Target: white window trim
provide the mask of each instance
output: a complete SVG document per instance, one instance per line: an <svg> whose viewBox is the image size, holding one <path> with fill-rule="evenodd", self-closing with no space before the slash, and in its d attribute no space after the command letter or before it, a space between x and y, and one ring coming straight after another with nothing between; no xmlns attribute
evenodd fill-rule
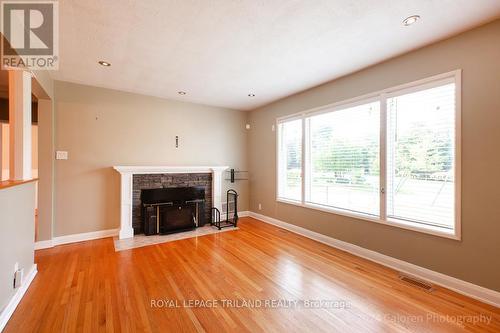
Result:
<svg viewBox="0 0 500 333"><path fill-rule="evenodd" d="M321 211L386 225L456 240L461 240L461 113L461 69L456 70L400 85L350 99L311 109L276 119L276 201L278 202ZM448 83L455 83L455 164L455 221L453 230L386 217L386 209L387 201L385 192L387 187L386 172L387 157L386 150L387 144L386 140L387 110L386 100L390 97L422 90ZM312 116L352 107L375 101L380 102L380 186L384 191L381 191L380 200L380 216L361 213L305 202L306 194L306 159L308 152L306 145L306 118ZM302 162L301 179L302 195L301 200L297 201L279 197L278 193L279 179L279 150L278 143L279 123L302 118Z"/></svg>

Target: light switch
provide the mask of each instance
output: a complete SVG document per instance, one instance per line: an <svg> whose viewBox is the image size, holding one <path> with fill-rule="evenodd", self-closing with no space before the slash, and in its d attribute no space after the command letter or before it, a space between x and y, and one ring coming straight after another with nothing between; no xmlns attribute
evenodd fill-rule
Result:
<svg viewBox="0 0 500 333"><path fill-rule="evenodd" d="M68 158L68 152L66 151L56 151L56 160L67 160Z"/></svg>

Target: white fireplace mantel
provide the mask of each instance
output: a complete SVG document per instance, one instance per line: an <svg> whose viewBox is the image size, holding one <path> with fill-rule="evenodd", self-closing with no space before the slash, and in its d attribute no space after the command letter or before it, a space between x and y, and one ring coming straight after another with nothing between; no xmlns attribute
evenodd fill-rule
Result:
<svg viewBox="0 0 500 333"><path fill-rule="evenodd" d="M180 173L212 173L212 205L222 211L222 185L223 173L229 166L114 166L113 168L120 173L121 177L120 204L120 227L119 238L121 239L133 237L134 233L132 226L133 175L138 174L157 174Z"/></svg>

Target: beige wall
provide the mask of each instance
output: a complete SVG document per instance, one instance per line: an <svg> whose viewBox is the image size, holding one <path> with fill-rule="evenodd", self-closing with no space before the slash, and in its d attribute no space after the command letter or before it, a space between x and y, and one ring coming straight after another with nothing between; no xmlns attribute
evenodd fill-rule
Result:
<svg viewBox="0 0 500 333"><path fill-rule="evenodd" d="M43 99L52 100L54 97L54 83L48 71L44 70L35 70L31 72L34 76L32 80L32 91L35 96L39 99Z"/></svg>
<svg viewBox="0 0 500 333"><path fill-rule="evenodd" d="M0 132L2 137L0 139L2 147L1 148L1 155L2 153L1 160L2 162L0 166L3 170L2 175L2 179L0 179L0 181L3 180L8 180L9 178L9 164L10 164L9 160L10 156L9 157L10 146L9 142L10 138L9 129L9 124L7 123L0 123L0 127L1 125L2 129Z"/></svg>
<svg viewBox="0 0 500 333"><path fill-rule="evenodd" d="M250 187L250 210L257 212L351 243L486 287L500 291L500 268L498 258L500 254L500 179L498 175L500 164L500 19L492 23L447 40L410 53L285 99L251 112L249 119L253 129L249 132L249 162L251 178ZM411 231L276 202L275 173L275 133L270 130L277 117L332 103L459 68L463 69L462 116L462 242ZM262 211L258 210L258 203L262 203Z"/></svg>
<svg viewBox="0 0 500 333"><path fill-rule="evenodd" d="M53 104L51 100L43 99L38 99L38 172L39 180L38 185L38 224L37 241L52 239L53 212L54 166L54 140L53 125L54 119Z"/></svg>
<svg viewBox="0 0 500 333"><path fill-rule="evenodd" d="M32 125L32 138L31 136L32 142L32 163L33 177L36 178L38 177L38 125Z"/></svg>
<svg viewBox="0 0 500 333"><path fill-rule="evenodd" d="M34 216L35 194L35 182L28 183L8 188L0 189L0 275L0 314L16 292L13 286L14 267L17 262L20 269L24 269L25 278L34 266Z"/></svg>
<svg viewBox="0 0 500 333"><path fill-rule="evenodd" d="M55 211L54 236L64 235L110 229L119 227L119 174L111 168L115 165L226 165L245 170L247 166L246 142L247 134L245 127L247 114L244 112L156 98L111 90L62 82L55 82L55 149L69 151L69 160L57 160L55 166ZM248 191L247 180L232 184L241 195L240 210L248 210ZM175 149L175 135L180 136L180 147Z"/></svg>
<svg viewBox="0 0 500 333"><path fill-rule="evenodd" d="M38 176L39 180L38 193L38 224L37 241L52 239L53 214L54 200L54 114L53 106L54 92L54 83L48 71L33 71L34 76L32 80L32 93L38 98Z"/></svg>
<svg viewBox="0 0 500 333"><path fill-rule="evenodd" d="M54 104L54 83L48 71L33 71L34 77L32 80L32 92L38 99L38 174L39 181L38 194L38 224L37 241L52 239L53 233L53 225L54 221L53 217L54 197Z"/></svg>

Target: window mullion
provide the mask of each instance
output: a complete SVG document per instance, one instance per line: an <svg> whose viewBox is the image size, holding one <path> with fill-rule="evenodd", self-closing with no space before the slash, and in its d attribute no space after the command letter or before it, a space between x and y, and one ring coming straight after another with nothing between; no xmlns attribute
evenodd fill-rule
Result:
<svg viewBox="0 0 500 333"><path fill-rule="evenodd" d="M387 121L387 98L385 94L381 94L380 99L380 155L379 159L380 165L380 175L379 173L380 181L380 217L382 220L386 220L387 214L387 128L388 130Z"/></svg>
<svg viewBox="0 0 500 333"><path fill-rule="evenodd" d="M301 202L303 204L305 203L306 195L306 187L307 181L306 183L307 171L307 142L308 142L306 138L307 133L306 126L306 120L304 116L302 119L302 162L301 167L302 171L301 184L302 185Z"/></svg>

